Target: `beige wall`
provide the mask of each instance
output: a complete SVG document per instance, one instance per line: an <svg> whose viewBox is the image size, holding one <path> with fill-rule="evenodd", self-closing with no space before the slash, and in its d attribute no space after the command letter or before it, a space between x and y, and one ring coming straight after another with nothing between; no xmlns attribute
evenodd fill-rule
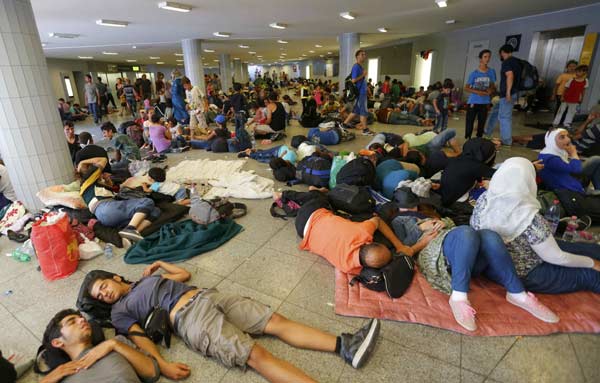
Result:
<svg viewBox="0 0 600 383"><path fill-rule="evenodd" d="M47 58L46 60L52 89L56 99L63 98L68 101L82 104L83 99L83 95L80 96L77 89L73 75L73 71L79 71L87 73L88 69L88 63L80 60L69 60L53 59ZM74 97L71 99L68 98L63 84L63 76L69 76L73 89Z"/></svg>

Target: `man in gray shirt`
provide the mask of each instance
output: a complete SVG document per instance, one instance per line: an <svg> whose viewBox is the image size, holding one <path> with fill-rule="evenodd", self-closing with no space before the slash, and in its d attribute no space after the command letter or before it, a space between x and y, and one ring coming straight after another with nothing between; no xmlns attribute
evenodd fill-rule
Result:
<svg viewBox="0 0 600 383"><path fill-rule="evenodd" d="M92 345L92 333L90 325L81 315L78 311L68 309L61 311L54 316L48 325L44 334L43 342L47 352L63 352L69 357L71 361L60 365L42 379L40 383L82 383L86 382L103 383L117 382L126 383L149 383L156 382L161 375L156 360L148 355L137 350L133 344L126 338L120 335L102 342L95 346Z"/></svg>
<svg viewBox="0 0 600 383"><path fill-rule="evenodd" d="M98 122L101 117L99 113L99 109L100 97L96 84L92 81L92 77L89 74L85 76L85 90L84 94L86 103L88 107L88 113L92 114L94 118L94 123L98 124Z"/></svg>

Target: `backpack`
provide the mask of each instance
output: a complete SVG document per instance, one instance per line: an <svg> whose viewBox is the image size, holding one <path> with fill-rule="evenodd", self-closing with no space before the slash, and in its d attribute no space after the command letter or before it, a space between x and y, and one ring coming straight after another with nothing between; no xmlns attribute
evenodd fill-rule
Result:
<svg viewBox="0 0 600 383"><path fill-rule="evenodd" d="M346 163L339 171L336 178L336 183L339 184L355 185L360 186L370 186L374 184L376 172L375 171L375 167L369 159L362 157L360 157Z"/></svg>
<svg viewBox="0 0 600 383"><path fill-rule="evenodd" d="M296 217L299 210L301 206L297 202L290 200L285 201L281 198L273 202L270 209L271 216L277 218L281 218L285 221L287 217Z"/></svg>
<svg viewBox="0 0 600 383"><path fill-rule="evenodd" d="M521 67L521 71L520 80L518 86L518 90L524 91L536 89L539 83L539 75L536 67L531 64L526 60L518 59Z"/></svg>
<svg viewBox="0 0 600 383"><path fill-rule="evenodd" d="M308 141L308 139L306 136L302 135L295 135L297 136L293 136L291 140L291 145L292 147L297 149L300 145L302 143L306 141Z"/></svg>
<svg viewBox="0 0 600 383"><path fill-rule="evenodd" d="M305 158L297 164L297 179L310 186L323 187L328 187L330 178L330 172L332 163L331 160L318 156L311 156Z"/></svg>
<svg viewBox="0 0 600 383"><path fill-rule="evenodd" d="M401 297L411 284L415 270L413 258L403 255L397 255L385 266L379 269L368 267L363 267L359 275L354 277L349 283L352 287L358 281L368 289L380 292L385 290L390 298L397 298Z"/></svg>
<svg viewBox="0 0 600 383"><path fill-rule="evenodd" d="M127 136L131 138L134 143L139 147L144 146L143 128L136 124L132 124L126 128L126 132Z"/></svg>
<svg viewBox="0 0 600 383"><path fill-rule="evenodd" d="M219 197L209 200L205 200L196 194L191 196L191 203L189 213L190 218L196 223L202 225L207 225L214 222L229 218L238 218L244 216L247 211L246 205L242 203L231 203L228 199Z"/></svg>
<svg viewBox="0 0 600 383"><path fill-rule="evenodd" d="M118 133L122 134L126 134L127 128L132 125L136 125L138 124L134 121L132 120L130 121L126 121L120 124L118 130L117 128Z"/></svg>
<svg viewBox="0 0 600 383"><path fill-rule="evenodd" d="M347 101L351 102L357 99L357 98L359 94L358 88L354 82L352 80L351 74L345 78L345 83L344 96Z"/></svg>
<svg viewBox="0 0 600 383"><path fill-rule="evenodd" d="M329 201L335 210L339 210L348 213L352 214L371 213L375 207L375 201L366 187L353 185L337 184L328 194Z"/></svg>

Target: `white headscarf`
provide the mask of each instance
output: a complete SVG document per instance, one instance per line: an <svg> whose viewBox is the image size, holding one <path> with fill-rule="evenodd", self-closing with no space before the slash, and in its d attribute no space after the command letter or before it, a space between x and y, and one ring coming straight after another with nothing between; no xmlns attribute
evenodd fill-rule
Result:
<svg viewBox="0 0 600 383"><path fill-rule="evenodd" d="M569 156L566 150L560 149L557 145L556 141L556 137L562 132L566 132L567 131L561 128L557 129L548 132L545 136L545 148L539 154L549 154L557 156L561 158L565 163L569 163Z"/></svg>
<svg viewBox="0 0 600 383"><path fill-rule="evenodd" d="M535 215L539 211L541 206L536 197L537 193L537 185L535 181L536 174L534 166L529 160L519 157L514 157L505 161L495 173L492 178L487 192L487 204L480 213L480 224L482 229L487 229L497 232L505 242L510 242L524 232L531 223Z"/></svg>

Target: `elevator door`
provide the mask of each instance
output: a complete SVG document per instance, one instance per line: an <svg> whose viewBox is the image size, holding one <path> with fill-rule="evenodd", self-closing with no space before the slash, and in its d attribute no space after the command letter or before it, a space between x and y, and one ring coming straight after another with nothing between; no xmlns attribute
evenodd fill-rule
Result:
<svg viewBox="0 0 600 383"><path fill-rule="evenodd" d="M560 38L548 40L546 47L544 62L543 72L540 74L542 78L546 80L548 85L552 85L557 77L562 73L563 73L567 62L572 59L578 60L583 46L584 36L576 36L572 37Z"/></svg>

